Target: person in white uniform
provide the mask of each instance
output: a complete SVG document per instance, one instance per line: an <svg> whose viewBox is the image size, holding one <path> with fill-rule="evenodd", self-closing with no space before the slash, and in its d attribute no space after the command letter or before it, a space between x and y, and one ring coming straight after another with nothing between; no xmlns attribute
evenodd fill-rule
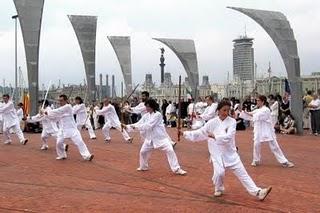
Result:
<svg viewBox="0 0 320 213"><path fill-rule="evenodd" d="M86 145L83 140L81 135L74 120L72 106L68 103L68 99L66 95L59 95L59 101L60 107L49 111L40 110L40 114L45 114L51 120L58 120L58 125L59 127L56 144L57 160L63 160L67 158L67 154L65 149L64 142L65 139L71 139L73 143L77 146L80 153L84 160L89 161L93 159L94 155L90 153Z"/></svg>
<svg viewBox="0 0 320 213"><path fill-rule="evenodd" d="M122 135L126 142L131 143L132 143L132 139L128 134L126 130L121 128L121 123L117 114L115 108L109 101L106 97L104 100L104 107L100 110L96 110L97 115L103 115L105 119L105 123L102 129L105 139L106 142L110 142L111 139L110 134L110 129L113 127L120 131Z"/></svg>
<svg viewBox="0 0 320 213"><path fill-rule="evenodd" d="M185 175L187 172L182 169L179 164L177 157L171 144L171 140L166 131L161 113L157 111L159 107L156 101L152 99L150 99L145 102L147 112L137 123L128 125L122 124L123 128L130 130L136 129L145 133L144 142L141 148L140 153L140 164L137 170L140 171L146 171L150 168L148 162L151 155L151 151L155 149L160 149L166 153L169 164L172 171L173 172L178 175Z"/></svg>
<svg viewBox="0 0 320 213"><path fill-rule="evenodd" d="M217 105L218 104L214 102L214 98L211 96L207 96L206 98L207 106L204 111L204 112L200 114L198 112L198 114L193 125L192 124L192 129L197 129L202 127L205 123L211 119L213 119L216 115Z"/></svg>
<svg viewBox="0 0 320 213"><path fill-rule="evenodd" d="M10 99L10 96L6 93L3 97L4 104L0 107L0 114L2 114L3 120L3 127L4 143L7 144L11 144L10 131L11 130L17 135L19 139L21 144L26 145L27 141L29 140L24 137L23 133L20 128L20 122L15 108L13 103Z"/></svg>
<svg viewBox="0 0 320 213"><path fill-rule="evenodd" d="M269 144L270 149L278 161L283 167L288 168L294 167L293 163L287 160L278 144L272 120L271 113L270 109L266 106L267 102L266 96L261 95L256 99L258 108L251 112L243 112L252 117L254 128L254 136L253 157L252 166L258 166L261 162L261 144L265 142Z"/></svg>
<svg viewBox="0 0 320 213"><path fill-rule="evenodd" d="M87 114L87 109L81 97L77 96L76 98L75 96L75 104L73 107L73 114L76 115L76 122L78 130L81 131L82 128L84 128L88 129L90 139L96 139L96 136L91 124L89 114Z"/></svg>
<svg viewBox="0 0 320 213"><path fill-rule="evenodd" d="M273 95L271 95L269 96L270 102L271 117L272 121L272 126L275 127L275 126L278 122L279 112L279 104L278 102Z"/></svg>
<svg viewBox="0 0 320 213"><path fill-rule="evenodd" d="M41 138L42 144L40 149L42 150L46 150L49 148L48 143L48 141L49 137L53 137L56 139L58 131L57 122L59 121L55 120L51 120L44 114L41 115L39 112L37 115L30 117L32 118L27 119L27 122L30 123L41 122L42 124L42 129ZM49 103L46 99L44 102L44 107L43 111L46 112L48 112L52 110L50 106L49 107ZM38 102L42 105L43 103L43 101Z"/></svg>
<svg viewBox="0 0 320 213"><path fill-rule="evenodd" d="M252 195L263 201L271 191L271 187L263 188L257 187L254 182L248 174L241 161L236 149L235 143L236 125L236 120L228 116L232 104L228 101L225 100L220 102L217 108L218 112L218 116L208 122L201 128L197 130L183 132L183 136L187 139L193 142L207 140L208 142L208 147L212 164L213 162L214 173L212 178L215 189L214 196L218 197L223 195L225 190L224 183L225 170L228 169L232 170L235 175L246 189L250 195Z"/></svg>
<svg viewBox="0 0 320 213"><path fill-rule="evenodd" d="M17 113L17 115L20 123L23 119L24 117L23 107L23 104L21 103L20 102L17 106L17 111L16 109Z"/></svg>
<svg viewBox="0 0 320 213"><path fill-rule="evenodd" d="M146 108L145 103L149 98L149 92L145 91L144 90L141 94L141 102L135 107L127 108L126 110L131 113L139 114L143 117L147 112ZM143 142L146 134L144 131L144 130L140 130L140 136L142 140ZM173 147L175 147L177 143L172 140L171 139L171 143Z"/></svg>

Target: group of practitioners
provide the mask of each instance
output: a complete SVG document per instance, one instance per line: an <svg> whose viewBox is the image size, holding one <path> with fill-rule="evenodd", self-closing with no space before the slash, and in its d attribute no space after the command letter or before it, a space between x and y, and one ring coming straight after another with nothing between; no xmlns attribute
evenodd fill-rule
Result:
<svg viewBox="0 0 320 213"><path fill-rule="evenodd" d="M196 106L190 106L189 112L192 108L192 131L183 131L178 128L178 134L191 142L208 141L208 149L214 172L212 179L214 186L214 197L222 196L225 190L224 183L225 170L232 170L249 194L254 196L259 200L263 201L271 191L271 187L264 188L258 187L248 174L238 154L235 138L237 121L229 115L234 105L227 99L223 99L217 104L212 96L207 96L205 109L194 113ZM149 92L143 91L140 103L134 107L125 104L124 110L130 113L141 114L141 118L138 122L131 124L125 124L121 122L114 107L106 97L102 109L93 109L97 115L103 115L105 120L102 130L106 144L111 142L110 129L114 128L121 132L125 142L132 143L133 138L129 134L133 131L139 132L143 143L140 150L139 164L138 171L149 171L149 161L152 150L159 149L165 152L171 171L178 175L187 175L186 171L181 168L174 149L176 143L170 137L166 130L162 115L159 111L159 106L156 100L149 97ZM48 137L54 137L56 141L57 160L67 159L68 144L65 144L65 139L70 139L77 147L84 160L91 161L94 156L88 149L79 131L84 128L88 130L90 138L94 140L96 136L90 122L88 113L81 97L76 97L74 107L69 103L67 95L60 95L58 101L60 106L53 110L46 99L42 102L38 114L27 119L27 122L41 122L43 129L41 136L42 150L48 149ZM256 100L257 108L251 112L244 110L240 113L242 117L253 122L254 127L253 134L253 160L251 165L255 167L261 165L261 144L267 143L280 165L285 168L291 168L295 165L285 157L276 139L271 112L267 106L267 98L261 94ZM25 145L29 141L24 137L19 125L19 118L9 95L3 95L3 102L0 106L0 115L3 119L4 144L11 144L10 132L11 128L19 139L21 144Z"/></svg>

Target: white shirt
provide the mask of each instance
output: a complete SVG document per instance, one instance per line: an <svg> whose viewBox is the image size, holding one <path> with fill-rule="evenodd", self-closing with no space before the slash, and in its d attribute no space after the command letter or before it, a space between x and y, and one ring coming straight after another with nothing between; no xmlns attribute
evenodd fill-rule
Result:
<svg viewBox="0 0 320 213"><path fill-rule="evenodd" d="M172 103L168 105L166 109L166 115L170 115L170 114L175 112L176 110L176 108Z"/></svg>
<svg viewBox="0 0 320 213"><path fill-rule="evenodd" d="M204 112L200 115L198 116L205 121L207 121L214 118L216 116L216 112L218 104L216 103L212 103L211 105L206 107Z"/></svg>
<svg viewBox="0 0 320 213"><path fill-rule="evenodd" d="M194 111L195 113L195 104L194 103L190 103L188 106L187 111L189 113L187 114L191 116L193 113Z"/></svg>
<svg viewBox="0 0 320 213"><path fill-rule="evenodd" d="M58 120L59 128L60 131L69 130L76 130L78 131L76 124L74 120L72 107L70 104L66 104L66 105L60 107L56 109L51 109L53 110L48 111L48 118L51 120Z"/></svg>
<svg viewBox="0 0 320 213"><path fill-rule="evenodd" d="M23 118L23 109L22 108L18 108L20 109L16 110L19 121L21 121Z"/></svg>
<svg viewBox="0 0 320 213"><path fill-rule="evenodd" d="M43 115L38 114L36 115L31 117L31 120L28 120L28 122L41 122L42 124L43 131L48 132L46 133L56 134L58 132L57 121L58 120L52 120L47 117L49 116ZM52 110L49 106L45 108L44 111L48 113Z"/></svg>
<svg viewBox="0 0 320 213"><path fill-rule="evenodd" d="M310 108L310 110L320 110L320 99L319 98L315 100L314 99L311 101L309 105L314 106L316 106L316 108Z"/></svg>
<svg viewBox="0 0 320 213"><path fill-rule="evenodd" d="M276 101L270 106L271 114L272 116L277 117L278 117L279 113L279 106L278 101Z"/></svg>
<svg viewBox="0 0 320 213"><path fill-rule="evenodd" d="M85 104L81 103L83 104L77 104L73 106L72 111L73 109L73 114L77 115L76 116L76 121L77 125L84 125L87 119L87 110L85 106Z"/></svg>
<svg viewBox="0 0 320 213"><path fill-rule="evenodd" d="M142 117L138 122L134 124L128 125L130 131L130 127L132 127L136 128L144 133L143 138L144 136L144 142L150 145L152 144L154 148L158 148L162 146L167 143L169 143L170 145L171 140L169 136L166 131L163 121L162 116L160 112L155 112L151 113L148 113L143 116Z"/></svg>
<svg viewBox="0 0 320 213"><path fill-rule="evenodd" d="M137 106L131 108L132 112L133 113L137 114L141 114L141 116L142 116L147 113L146 108L144 102L140 102Z"/></svg>
<svg viewBox="0 0 320 213"><path fill-rule="evenodd" d="M193 131L184 131L184 137L189 140L194 141L201 141L208 140L208 147L211 157L215 162L220 164L222 167L226 167L233 166L240 162L241 162L238 154L236 150L235 142L236 126L236 120L230 117L228 117L223 120L222 121L219 117L215 117L209 121L201 128L197 130ZM215 135L215 139L208 137L210 133Z"/></svg>
<svg viewBox="0 0 320 213"><path fill-rule="evenodd" d="M8 103L4 103L0 108L0 114L2 114L3 122L3 128L6 129L7 129L15 125L20 123L19 119L17 115L17 113L14 107L14 105L12 101L8 101Z"/></svg>
<svg viewBox="0 0 320 213"><path fill-rule="evenodd" d="M257 109L252 112L253 116L254 132L254 141L261 142L266 142L274 140L276 138L275 131L273 126L271 114L270 109L265 106L262 107Z"/></svg>
<svg viewBox="0 0 320 213"><path fill-rule="evenodd" d="M105 122L110 124L112 127L116 127L121 126L121 124L118 116L113 105L112 104L108 104L108 106L104 106L101 110L96 110L97 115L103 115L105 119Z"/></svg>

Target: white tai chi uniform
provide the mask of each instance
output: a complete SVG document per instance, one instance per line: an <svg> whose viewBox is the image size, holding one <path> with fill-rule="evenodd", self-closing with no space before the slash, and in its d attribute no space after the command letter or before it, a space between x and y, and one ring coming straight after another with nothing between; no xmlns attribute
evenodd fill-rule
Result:
<svg viewBox="0 0 320 213"><path fill-rule="evenodd" d="M136 124L127 125L129 130L133 127L145 133L144 142L141 148L140 153L140 166L139 168L143 170L147 170L149 166L148 163L151 153L152 149L160 149L166 153L169 164L172 171L175 172L179 170L180 168L177 158L172 146L170 137L168 135L165 129L162 116L160 112L156 112L152 113L148 113L143 116Z"/></svg>
<svg viewBox="0 0 320 213"><path fill-rule="evenodd" d="M36 115L31 117L31 119L28 119L27 122L32 123L37 122L41 122L42 124L42 128L41 139L43 148L48 148L48 139L50 136L56 138L58 133L58 129L57 124L58 120L52 120L47 117L49 116L43 115L38 114ZM45 112L49 113L52 109L49 106L45 108L44 111Z"/></svg>
<svg viewBox="0 0 320 213"><path fill-rule="evenodd" d="M144 102L140 102L137 106L131 108L131 112L136 114L140 114L142 118L147 112L146 107ZM144 141L145 136L145 132L142 130L140 130L140 133L141 141Z"/></svg>
<svg viewBox="0 0 320 213"><path fill-rule="evenodd" d="M73 114L77 115L76 116L76 122L78 130L80 131L84 125L88 130L89 134L89 135L91 139L96 138L96 136L91 124L89 114L87 114L87 110L85 106L85 104L81 103L83 104L77 104L73 106Z"/></svg>
<svg viewBox="0 0 320 213"><path fill-rule="evenodd" d="M276 125L278 121L279 111L279 106L278 101L275 101L270 107L271 112L272 126L275 127L275 125Z"/></svg>
<svg viewBox="0 0 320 213"><path fill-rule="evenodd" d="M92 110L92 115L94 123L94 126L96 130L100 128L99 120L99 116L97 115L96 110L97 110L101 109L97 106L95 106L93 112Z"/></svg>
<svg viewBox="0 0 320 213"><path fill-rule="evenodd" d="M83 140L74 120L72 109L72 107L69 103L65 105L60 107L59 108L48 111L48 118L52 120L58 120L58 122L59 128L57 137L56 150L58 157L62 158L66 158L67 156L64 145L64 139L68 138L72 140L75 145L77 146L80 153L83 158L86 159L90 158L91 155L86 145Z"/></svg>
<svg viewBox="0 0 320 213"><path fill-rule="evenodd" d="M20 143L23 143L25 140L24 136L22 131L21 131L19 118L18 118L16 110L12 101L8 101L8 103L4 103L0 108L0 114L2 114L3 120L3 131L5 142L5 143L9 143L11 142L10 135L10 130L14 130L13 131L18 137L20 141Z"/></svg>
<svg viewBox="0 0 320 213"><path fill-rule="evenodd" d="M273 126L271 114L270 109L265 106L262 107L257 109L252 112L253 118L252 118L254 126L254 139L253 158L253 162L260 162L261 158L261 143L266 142L268 142L270 149L278 161L279 163L284 164L282 163L287 163L288 161L284 155L277 142L276 137L275 131Z"/></svg>
<svg viewBox="0 0 320 213"><path fill-rule="evenodd" d="M206 107L203 113L199 115L192 126L192 129L196 129L200 128L204 125L206 121L208 121L216 116L216 112L218 104L216 103L212 103L211 105Z"/></svg>
<svg viewBox="0 0 320 213"><path fill-rule="evenodd" d="M197 130L184 132L184 137L189 140L194 141L199 141L208 140L208 150L209 148L211 162L213 163L214 173L212 179L215 186L215 191L224 191L224 186L223 181L225 174L225 169L231 169L246 189L251 195L256 196L261 189L262 188L257 187L256 185L248 174L243 165L237 152L235 144L236 124L236 120L230 117L228 117L222 121L219 117L215 117L209 121L201 128ZM215 135L215 139L208 137L210 133Z"/></svg>
<svg viewBox="0 0 320 213"><path fill-rule="evenodd" d="M97 115L103 115L105 119L105 123L102 129L102 131L105 137L105 140L109 140L111 139L110 134L110 128L114 127L115 128L120 131L124 139L127 141L131 138L130 137L127 132L126 130L121 128L121 124L118 116L113 105L109 104L106 106L105 106L100 110L96 110Z"/></svg>

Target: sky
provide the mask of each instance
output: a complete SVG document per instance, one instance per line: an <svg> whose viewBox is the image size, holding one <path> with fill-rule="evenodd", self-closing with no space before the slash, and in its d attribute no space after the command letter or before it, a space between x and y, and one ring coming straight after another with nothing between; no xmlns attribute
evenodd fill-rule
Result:
<svg viewBox="0 0 320 213"><path fill-rule="evenodd" d="M258 77L266 76L269 62L271 63L273 75L286 75L284 64L276 47L271 39L260 26L248 17L238 12L225 8L230 6L279 11L284 13L289 20L294 31L297 42L301 63L301 69L303 76L320 70L319 50L318 41L320 34L320 1L307 0L189 0L66 0L45 0L42 23L40 46L39 71L40 85L47 85L50 80L57 84L59 80L65 84L76 84L83 83L85 76L85 72L79 45L72 27L66 15L98 15L96 58L96 66L97 84L99 74L115 74L118 90L123 80L118 60L106 36L131 36L133 84L143 83L146 73L153 73L153 80L159 85L160 77L159 59L161 46L165 48L166 72L171 72L173 81L177 83L179 74L186 76L183 66L173 52L165 46L151 38L176 38L195 39L201 83L203 75L209 75L210 83L226 83L229 71L232 78L232 52L233 44L232 40L244 34L246 29L247 35L254 38L255 60L258 67ZM11 18L16 12L13 0L1 0L0 17L0 85L3 85L3 79L7 79L5 83L14 85L14 22ZM20 25L18 31L18 66L20 66L27 81L26 62Z"/></svg>

